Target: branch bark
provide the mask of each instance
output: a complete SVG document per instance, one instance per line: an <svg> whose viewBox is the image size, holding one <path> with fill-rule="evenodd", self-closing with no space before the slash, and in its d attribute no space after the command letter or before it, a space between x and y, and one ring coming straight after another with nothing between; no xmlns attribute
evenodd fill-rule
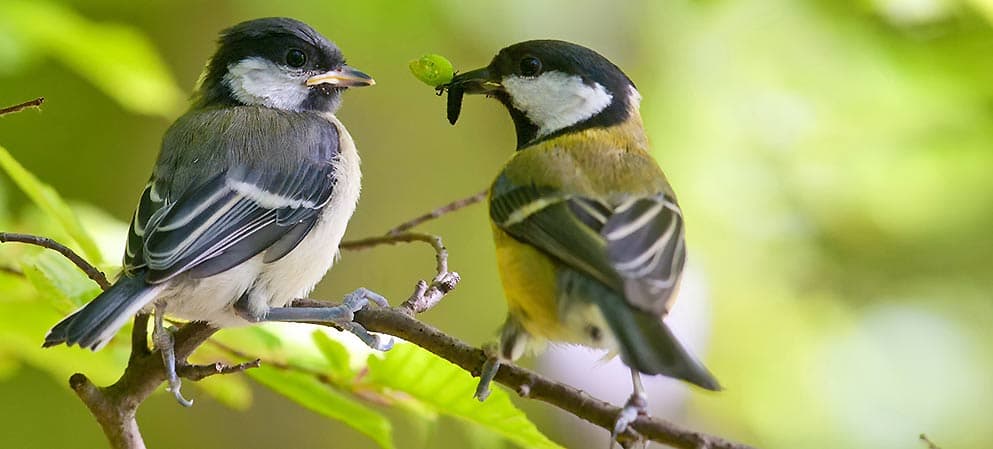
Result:
<svg viewBox="0 0 993 449"><path fill-rule="evenodd" d="M53 250L58 252L69 260L84 272L87 276L98 284L104 290L108 289L111 285L104 273L88 262L82 257L66 246L54 240L44 237L25 234L0 232L0 243L13 242L25 243L42 247Z"/></svg>
<svg viewBox="0 0 993 449"><path fill-rule="evenodd" d="M395 336L417 345L478 376L487 357L483 350L471 346L415 318L408 308L401 306L388 309L364 309L356 313L354 320L369 330ZM570 386L547 378L535 372L509 364L502 364L494 380L516 392L521 397L543 401L607 430L611 430L621 409ZM653 417L640 417L632 426L637 433L647 439L679 448L690 449L751 449L748 445L732 442L719 437L685 429L673 423ZM328 302L310 299L294 301L293 306L306 307L327 307L334 304ZM633 442L639 436L629 431L623 438Z"/></svg>
<svg viewBox="0 0 993 449"><path fill-rule="evenodd" d="M39 97L32 100L22 103L8 107L0 108L0 116L14 113L19 112L25 109L32 108L40 108L45 99L43 97Z"/></svg>
<svg viewBox="0 0 993 449"><path fill-rule="evenodd" d="M145 445L135 418L138 407L166 380L161 354L157 351L150 351L147 345L147 331L148 315L138 315L132 335L132 352L127 366L121 377L112 385L105 387L95 386L83 373L77 373L70 377L69 384L101 426L113 449L144 449ZM185 361L194 350L210 338L218 330L202 322L193 322L183 326L175 333L175 352L177 361ZM180 371L191 375L191 371L180 368ZM198 380L195 374L191 379Z"/></svg>
<svg viewBox="0 0 993 449"><path fill-rule="evenodd" d="M382 244L417 241L429 243L435 248L437 256L437 273L432 282L418 281L412 295L399 306L387 309L366 308L356 313L354 320L369 330L402 338L425 349L478 376L487 356L483 352L413 317L435 305L460 282L458 274L448 271L446 250L440 238L427 234L401 232L390 235L342 243L341 248L359 250ZM160 353L149 349L147 335L148 315L137 315L133 329L131 357L123 375L112 386L97 387L80 372L70 377L70 385L101 425L113 449L145 449L135 417L138 407L166 379ZM551 380L532 371L508 364L502 364L494 380L516 392L522 397L543 401L607 430L611 429L621 409L573 387ZM682 449L752 449L746 445L729 441L719 437L686 429L665 420L642 416L619 438L626 443L636 441L641 437ZM182 326L175 334L175 351L179 374L195 381L211 375L239 372L259 365L258 360L235 366L216 364L200 366L185 366L185 361L192 352L211 337L218 330L202 322L192 322ZM56 250L71 260L100 285L109 285L102 273L68 248L50 239L22 234L0 233L0 241L15 241L33 244ZM297 299L292 305L298 307L329 307L337 304L313 299Z"/></svg>

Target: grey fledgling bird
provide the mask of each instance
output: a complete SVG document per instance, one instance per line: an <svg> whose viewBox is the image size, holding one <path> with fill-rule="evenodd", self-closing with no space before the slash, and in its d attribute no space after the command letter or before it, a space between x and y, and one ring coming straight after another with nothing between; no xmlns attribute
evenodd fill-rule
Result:
<svg viewBox="0 0 993 449"><path fill-rule="evenodd" d="M330 308L289 308L288 303L309 293L337 258L338 247L361 192L359 158L351 136L335 115L345 88L374 85L373 78L347 65L339 47L304 23L289 18L267 18L243 22L222 32L217 50L198 82L191 109L176 121L165 134L159 158L132 220L122 274L112 287L50 329L45 341L46 347L63 343L98 350L138 311L155 311L154 344L161 349L172 393L186 406L175 371L172 334L163 327L164 315L227 327L263 321L335 322L375 348L386 349L390 346L352 321L353 313L372 301L386 306L385 298L363 288L348 295L341 306Z"/></svg>

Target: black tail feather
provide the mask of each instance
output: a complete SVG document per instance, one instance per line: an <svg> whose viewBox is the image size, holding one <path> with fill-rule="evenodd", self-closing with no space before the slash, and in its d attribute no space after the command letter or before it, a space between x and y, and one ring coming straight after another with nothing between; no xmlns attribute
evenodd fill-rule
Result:
<svg viewBox="0 0 993 449"><path fill-rule="evenodd" d="M105 291L83 307L56 324L46 336L43 347L50 347L64 343L70 346L77 344L82 347L96 350L103 346L127 321L134 314L153 299L159 287L145 282L142 276L130 277L126 276L121 278L109 289Z"/></svg>
<svg viewBox="0 0 993 449"><path fill-rule="evenodd" d="M606 303L610 301L601 301L600 307L606 320L619 344L622 358L630 367L647 374L659 374L687 381L708 390L717 391L722 388L712 374L683 347L660 317L654 314L634 309L626 304Z"/></svg>

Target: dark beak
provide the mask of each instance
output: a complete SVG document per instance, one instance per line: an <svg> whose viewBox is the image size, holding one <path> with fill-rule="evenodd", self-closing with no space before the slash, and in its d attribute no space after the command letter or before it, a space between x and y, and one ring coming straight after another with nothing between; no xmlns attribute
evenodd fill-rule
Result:
<svg viewBox="0 0 993 449"><path fill-rule="evenodd" d="M337 69L310 77L306 81L306 86L314 86L322 84L328 84L334 87L362 87L376 85L372 77L356 69L346 65L344 65Z"/></svg>
<svg viewBox="0 0 993 449"><path fill-rule="evenodd" d="M454 77L451 83L447 84L449 89L460 89L467 94L487 94L502 90L503 86L500 84L500 80L494 78L489 67L485 67L460 74Z"/></svg>
<svg viewBox="0 0 993 449"><path fill-rule="evenodd" d="M499 80L494 77L489 67L474 70L457 75L453 79L449 84L441 86L440 89L445 89L448 91L447 114L449 122L453 125L457 122L461 112L462 102L464 94L491 94L503 91L503 87Z"/></svg>

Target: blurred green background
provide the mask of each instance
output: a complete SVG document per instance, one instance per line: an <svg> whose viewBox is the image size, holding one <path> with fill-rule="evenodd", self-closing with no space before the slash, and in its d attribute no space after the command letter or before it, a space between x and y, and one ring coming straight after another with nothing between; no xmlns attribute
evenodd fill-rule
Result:
<svg viewBox="0 0 993 449"><path fill-rule="evenodd" d="M700 304L689 322L676 311L672 318L727 389L712 395L660 378L667 391L652 399L667 417L692 427L768 448L924 448L917 435L924 432L945 449L993 448L993 237L993 3L987 0L735 1L408 1L128 1L0 2L0 107L44 95L45 108L0 118L0 142L25 166L76 204L88 204L126 222L152 166L163 131L181 111L220 30L245 19L276 15L302 19L342 46L350 64L375 76L378 86L348 93L339 116L349 128L363 157L364 192L347 236L372 236L427 210L484 188L515 146L511 122L496 102L468 98L458 128L447 125L443 101L407 73L406 62L428 51L444 54L461 70L482 66L504 45L531 38L558 38L591 46L625 69L644 95L642 111L656 155L676 189L686 215L694 286L683 302ZM167 395L155 395L138 414L150 447L373 447L373 443L350 428L316 415L258 386L251 407L234 411L187 387L198 398L195 408L183 410ZM60 376L0 349L0 448L103 447L104 437ZM459 289L422 318L477 346L493 338L505 311L495 270L485 209L478 206L424 226L447 239L452 268L464 276ZM345 255L314 296L332 299L363 285L398 300L408 295L415 279L430 276L434 258L426 246L398 246ZM458 422L446 421L427 435L398 418L398 447L502 447ZM578 422L563 420L548 406L517 401L549 436L568 447L604 447L606 433L577 438ZM590 381L620 385L614 403L624 399L628 376L557 358L540 367L589 373ZM30 216L28 202L6 178L0 178L0 206ZM10 217L2 222L22 232L44 232L17 226L26 220ZM58 348L68 358L96 357L75 349ZM122 48L146 58L115 60Z"/></svg>

